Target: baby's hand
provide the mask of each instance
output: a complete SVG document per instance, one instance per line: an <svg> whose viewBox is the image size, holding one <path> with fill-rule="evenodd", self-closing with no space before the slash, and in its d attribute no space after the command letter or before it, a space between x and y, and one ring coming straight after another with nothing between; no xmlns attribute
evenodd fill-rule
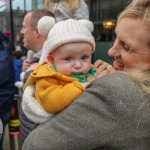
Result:
<svg viewBox="0 0 150 150"><path fill-rule="evenodd" d="M112 65L109 64L101 60L97 60L94 64L93 67L96 71L96 75L95 73L96 78L102 77L107 75L115 71L115 70Z"/></svg>

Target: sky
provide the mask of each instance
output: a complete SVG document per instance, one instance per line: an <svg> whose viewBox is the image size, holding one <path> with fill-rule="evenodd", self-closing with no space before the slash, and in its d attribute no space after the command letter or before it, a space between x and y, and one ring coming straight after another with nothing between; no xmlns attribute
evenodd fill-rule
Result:
<svg viewBox="0 0 150 150"><path fill-rule="evenodd" d="M24 10L24 0L12 0L12 4L13 10L16 10L19 6L20 10ZM5 10L6 6L5 8L5 1L4 0L0 0L0 11L1 11ZM26 2L26 9L29 10L31 9L31 2L33 1L29 0L25 0Z"/></svg>
<svg viewBox="0 0 150 150"><path fill-rule="evenodd" d="M13 8L13 9L17 9L18 5L22 11L23 9L24 11L24 0L13 0L12 4ZM31 2L33 1L29 0L25 0L26 2L26 8L27 10L31 9ZM27 6L27 4L28 4L28 5Z"/></svg>

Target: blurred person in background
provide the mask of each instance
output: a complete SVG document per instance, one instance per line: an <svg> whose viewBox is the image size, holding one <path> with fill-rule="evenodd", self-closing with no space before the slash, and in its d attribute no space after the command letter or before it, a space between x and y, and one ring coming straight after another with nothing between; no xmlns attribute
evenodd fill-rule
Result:
<svg viewBox="0 0 150 150"><path fill-rule="evenodd" d="M14 51L13 54L13 63L15 74L15 83L19 81L20 81L20 75L22 71L22 67L23 61L21 58L22 56L22 52L20 51ZM19 94L19 88L15 86L15 94Z"/></svg>
<svg viewBox="0 0 150 150"><path fill-rule="evenodd" d="M50 16L54 18L54 14L49 11L45 9L36 9L29 11L25 16L22 25L21 34L23 34L23 39L24 47L26 47L28 49L33 51L33 53L29 53L28 57L23 63L22 69L25 74L24 77L24 82L26 82L26 80L30 74L38 65L39 59L41 55L41 52L43 45L47 38L47 36L43 36L38 32L37 28L39 19L43 17L44 16ZM21 124L20 128L21 132L21 138L23 143L25 139L25 138L31 130L35 128L37 125L29 120L24 114L21 108L20 110L20 118Z"/></svg>
<svg viewBox="0 0 150 150"><path fill-rule="evenodd" d="M9 37L6 37L0 30L0 74L1 72L0 79L0 118L2 122L3 126L3 130L5 130L5 127L9 121L11 117L11 110L13 102L14 90L14 71L13 64L12 51L11 47L9 43ZM0 150L4 149L3 148L3 141L4 135L3 133L2 138L0 141Z"/></svg>
<svg viewBox="0 0 150 150"><path fill-rule="evenodd" d="M18 34L16 37L15 50L17 51L21 51L22 55L22 57L21 57L23 60L26 59L27 55L27 50L28 52L27 48L24 47L23 38L22 34Z"/></svg>
<svg viewBox="0 0 150 150"><path fill-rule="evenodd" d="M40 18L44 16L50 16L54 17L54 15L49 11L45 9L37 9L29 11L25 16L22 25L23 26L21 30L21 34L23 35L23 39L24 47L25 47L30 50L37 54L37 56L36 54L37 60L36 57L33 61L28 59L24 60L22 69L25 73L26 72L29 70L33 70L38 64L39 59L43 44L45 41L47 37L45 36L40 35L37 29L37 23ZM28 67L30 66L31 68ZM35 63L36 62L38 63Z"/></svg>
<svg viewBox="0 0 150 150"><path fill-rule="evenodd" d="M89 12L88 7L84 0L45 0L44 3L44 8L45 8L53 13L54 13L55 17L57 22L62 21L69 19L81 20L82 19L88 19L89 21Z"/></svg>

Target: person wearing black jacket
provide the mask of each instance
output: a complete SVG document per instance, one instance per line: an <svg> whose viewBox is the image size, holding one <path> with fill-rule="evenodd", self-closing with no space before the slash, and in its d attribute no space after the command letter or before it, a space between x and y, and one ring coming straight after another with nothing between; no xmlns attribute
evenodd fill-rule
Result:
<svg viewBox="0 0 150 150"><path fill-rule="evenodd" d="M11 117L11 110L13 102L14 90L14 76L13 61L11 51L11 47L7 40L5 40L5 37L4 37L2 32L0 32L0 118L2 122L3 126L3 131L4 131L6 125L9 121ZM3 142L4 132L2 135L2 138L0 140L0 150L4 149L3 148Z"/></svg>

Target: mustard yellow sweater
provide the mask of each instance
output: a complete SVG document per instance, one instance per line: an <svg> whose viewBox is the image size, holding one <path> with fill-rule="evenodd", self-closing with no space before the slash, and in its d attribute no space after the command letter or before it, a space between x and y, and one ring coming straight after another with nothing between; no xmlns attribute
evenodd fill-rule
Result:
<svg viewBox="0 0 150 150"><path fill-rule="evenodd" d="M33 71L26 82L25 86L24 84L24 89L29 85L31 85L35 83L36 87L35 93L34 94L35 97L44 108L47 112L54 113L55 113L59 112L65 108L80 95L81 95L84 90L84 88L77 79L70 77L64 75L58 72L54 71L52 67L47 63L42 63L38 68Z"/></svg>

